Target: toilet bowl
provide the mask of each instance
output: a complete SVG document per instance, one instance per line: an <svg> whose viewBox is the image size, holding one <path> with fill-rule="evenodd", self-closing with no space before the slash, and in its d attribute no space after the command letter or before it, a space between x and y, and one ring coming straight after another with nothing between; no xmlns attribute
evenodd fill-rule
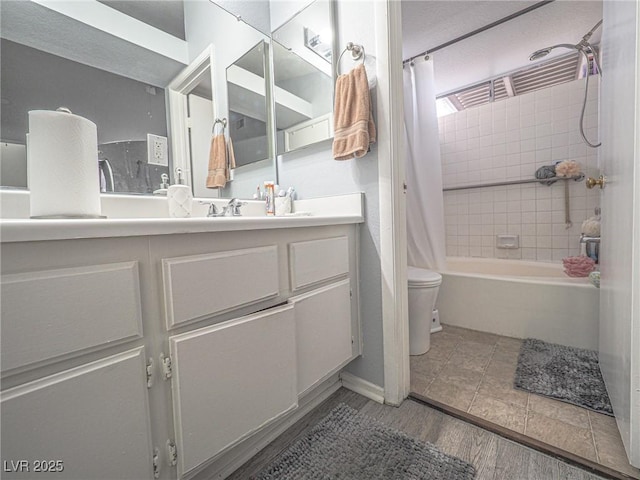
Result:
<svg viewBox="0 0 640 480"><path fill-rule="evenodd" d="M432 313L434 309L438 293L442 280L442 276L434 271L410 266L408 269L408 303L410 355L421 355L427 352L430 347L430 339L432 320Z"/></svg>

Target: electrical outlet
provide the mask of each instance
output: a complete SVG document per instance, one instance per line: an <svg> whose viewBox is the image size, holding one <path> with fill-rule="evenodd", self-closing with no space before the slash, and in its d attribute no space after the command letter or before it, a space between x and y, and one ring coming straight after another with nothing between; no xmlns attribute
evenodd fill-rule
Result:
<svg viewBox="0 0 640 480"><path fill-rule="evenodd" d="M168 148L167 137L160 136L151 134L147 134L147 149L148 163L153 165L168 166Z"/></svg>

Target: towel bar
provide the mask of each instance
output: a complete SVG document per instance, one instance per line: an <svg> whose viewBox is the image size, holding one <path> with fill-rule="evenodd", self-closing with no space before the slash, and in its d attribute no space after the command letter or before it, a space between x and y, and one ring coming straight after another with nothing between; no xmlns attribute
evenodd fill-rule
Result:
<svg viewBox="0 0 640 480"><path fill-rule="evenodd" d="M226 127L227 123L227 119L225 118L221 118L223 119L216 118L214 121L212 128L212 134L216 133L215 132L215 128L218 123L220 123L222 124L223 132Z"/></svg>
<svg viewBox="0 0 640 480"><path fill-rule="evenodd" d="M338 59L336 66L336 77L340 75L340 61L342 57L347 51L351 52L352 59L355 61L362 59L363 65L366 59L366 55L365 50L363 45L355 44L351 42L348 42L345 48L341 53Z"/></svg>

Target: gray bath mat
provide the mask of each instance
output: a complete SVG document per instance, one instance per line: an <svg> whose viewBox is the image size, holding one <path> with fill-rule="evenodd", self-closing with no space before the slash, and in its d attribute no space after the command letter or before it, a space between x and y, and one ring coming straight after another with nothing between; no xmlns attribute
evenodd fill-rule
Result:
<svg viewBox="0 0 640 480"><path fill-rule="evenodd" d="M273 463L253 478L257 480L325 480L333 479L350 480L419 480L470 480L475 478L475 470L472 465L458 458L445 454L430 444L418 441L397 430L392 429L344 404L340 404L304 436L276 458Z"/></svg>
<svg viewBox="0 0 640 480"><path fill-rule="evenodd" d="M514 382L515 387L529 392L546 396L589 409L601 413L613 416L613 411L600 370L596 351L554 344L534 339L527 339L523 342L520 352Z"/></svg>

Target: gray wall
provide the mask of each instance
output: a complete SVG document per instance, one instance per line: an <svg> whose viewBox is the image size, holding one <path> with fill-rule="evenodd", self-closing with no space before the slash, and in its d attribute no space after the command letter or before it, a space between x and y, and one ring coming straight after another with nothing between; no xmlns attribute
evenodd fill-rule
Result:
<svg viewBox="0 0 640 480"><path fill-rule="evenodd" d="M299 198L308 198L357 192L365 192L365 223L361 225L360 250L360 300L364 350L363 355L346 368L351 373L379 386L384 386L384 371L381 282L379 193L378 172L378 152L375 144L364 158L336 162L332 157L331 140L298 152L291 153L278 157L279 179L280 187L285 189L291 185L295 186ZM375 56L376 39L374 11L374 2L340 1L337 5L337 18L339 26L339 46L345 45L349 41L365 45L367 55ZM349 59L343 60L342 73L353 67L353 62ZM385 115L386 112L377 111L377 116ZM375 102L375 90L371 94Z"/></svg>
<svg viewBox="0 0 640 480"><path fill-rule="evenodd" d="M167 33L183 40L185 39L184 18L184 0L98 0L99 2Z"/></svg>
<svg viewBox="0 0 640 480"><path fill-rule="evenodd" d="M37 109L54 110L61 106L68 107L71 111L96 123L98 130L98 142L103 143L122 140L146 140L147 133L167 136L167 128L164 90L155 87L155 96L149 93L145 84L108 72L84 65L6 40L0 40L1 64L0 90L3 102L0 128L2 140L25 144L25 134L28 130L28 111Z"/></svg>

